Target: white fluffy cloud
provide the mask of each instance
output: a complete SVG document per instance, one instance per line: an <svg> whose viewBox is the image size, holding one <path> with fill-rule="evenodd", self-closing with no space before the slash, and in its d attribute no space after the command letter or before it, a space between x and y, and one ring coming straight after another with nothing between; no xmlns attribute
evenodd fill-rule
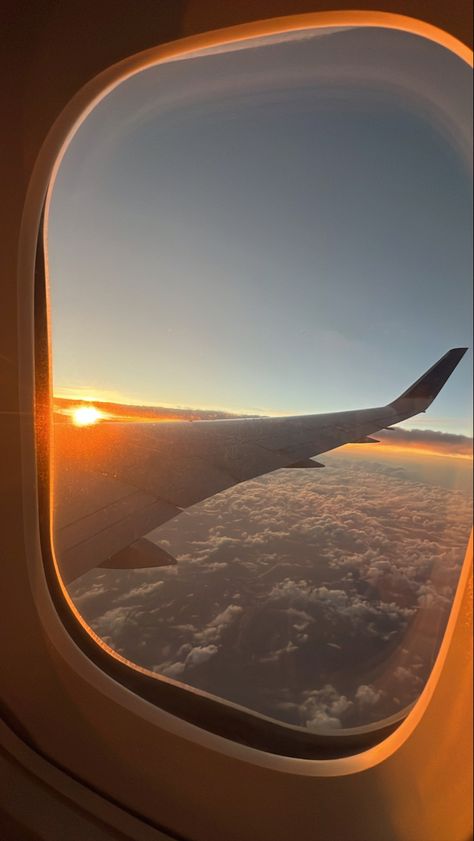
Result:
<svg viewBox="0 0 474 841"><path fill-rule="evenodd" d="M217 653L218 649L216 645L211 644L206 646L198 646L192 649L188 654L185 662L187 666L195 667L205 662Z"/></svg>
<svg viewBox="0 0 474 841"><path fill-rule="evenodd" d="M323 688L303 693L304 699L300 705L299 710L303 724L311 731L328 731L341 728L341 717L353 706L353 702L344 695L338 693L336 689L330 684L326 684Z"/></svg>
<svg viewBox="0 0 474 841"><path fill-rule="evenodd" d="M371 706L375 705L380 700L381 696L381 692L374 689L373 686L363 684L358 687L355 694L355 698L358 703L362 705L366 705Z"/></svg>

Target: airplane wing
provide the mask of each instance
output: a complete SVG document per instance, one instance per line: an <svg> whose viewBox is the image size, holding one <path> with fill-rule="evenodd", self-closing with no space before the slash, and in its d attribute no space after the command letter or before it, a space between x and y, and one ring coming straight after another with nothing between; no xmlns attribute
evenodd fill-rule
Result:
<svg viewBox="0 0 474 841"><path fill-rule="evenodd" d="M466 348L456 348L449 351L398 398L383 407L308 416L246 418L204 421L173 421L133 423L104 422L88 427L78 428L68 424L57 425L54 440L54 545L63 580L67 583L93 567L132 568L168 565L176 560L143 536L191 505L241 482L281 468L312 468L320 466L313 457L351 442L371 442L371 434L427 410L465 353Z"/></svg>

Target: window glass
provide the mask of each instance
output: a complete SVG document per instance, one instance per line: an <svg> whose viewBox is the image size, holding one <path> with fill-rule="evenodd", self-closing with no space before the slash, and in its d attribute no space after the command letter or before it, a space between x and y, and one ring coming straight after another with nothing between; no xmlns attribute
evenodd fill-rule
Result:
<svg viewBox="0 0 474 841"><path fill-rule="evenodd" d="M471 70L452 53L422 38L385 29L347 29L302 31L201 52L151 67L121 83L99 103L73 136L52 189L47 239L54 382L54 548L61 574L84 621L115 651L146 669L292 725L324 733L375 723L402 711L417 698L431 670L445 628L464 555L471 521L471 352L464 357L429 410L388 429L372 429L377 442L356 443L346 434L352 419L329 418L322 432L282 418L387 406L451 347L471 346ZM335 428L348 443L337 448Z"/></svg>

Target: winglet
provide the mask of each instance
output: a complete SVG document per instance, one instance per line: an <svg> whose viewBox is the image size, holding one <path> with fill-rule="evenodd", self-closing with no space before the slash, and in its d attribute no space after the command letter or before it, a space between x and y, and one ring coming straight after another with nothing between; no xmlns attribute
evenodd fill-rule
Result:
<svg viewBox="0 0 474 841"><path fill-rule="evenodd" d="M400 414L408 413L413 414L425 411L436 397L466 352L468 348L453 348L442 357L400 396L389 404Z"/></svg>

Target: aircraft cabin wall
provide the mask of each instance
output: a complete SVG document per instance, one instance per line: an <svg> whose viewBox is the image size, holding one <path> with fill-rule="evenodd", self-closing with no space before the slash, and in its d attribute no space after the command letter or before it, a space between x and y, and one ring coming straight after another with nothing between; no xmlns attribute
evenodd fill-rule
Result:
<svg viewBox="0 0 474 841"><path fill-rule="evenodd" d="M205 33L228 26L249 26L248 32L273 30L255 22L272 18L340 10L340 3L299 0L233 0L229 3L177 0L159 3L154 0L38 0L34 3L21 1L4 3L1 14L3 74L0 95L3 133L0 274L0 466L1 651L2 697L0 829L1 839L143 839L178 838L200 841L285 841L290 838L353 841L466 841L470 837L471 707L472 539L466 558L440 654L424 692L406 720L386 740L364 752L333 760L306 760L264 753L209 733L159 709L127 689L88 658L68 634L47 585L42 560L35 458L49 432L44 404L50 399L45 335L35 347L34 327L45 328L44 300L33 298L36 252L44 201L53 165L75 118L115 75L114 65L138 54L184 38L196 38L195 46L208 43ZM438 28L442 37L468 61L472 44L472 7L463 0L376 2L363 3L368 12L407 16ZM35 432L35 409L45 425Z"/></svg>

